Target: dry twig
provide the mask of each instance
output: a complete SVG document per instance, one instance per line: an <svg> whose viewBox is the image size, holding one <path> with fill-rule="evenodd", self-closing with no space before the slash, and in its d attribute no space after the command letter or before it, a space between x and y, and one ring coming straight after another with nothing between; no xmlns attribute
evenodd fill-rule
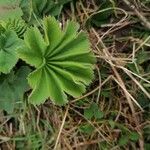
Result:
<svg viewBox="0 0 150 150"><path fill-rule="evenodd" d="M140 13L136 7L127 0L123 0L126 5L134 11L137 16L142 22L145 27L150 30L150 23L145 16L144 16Z"/></svg>

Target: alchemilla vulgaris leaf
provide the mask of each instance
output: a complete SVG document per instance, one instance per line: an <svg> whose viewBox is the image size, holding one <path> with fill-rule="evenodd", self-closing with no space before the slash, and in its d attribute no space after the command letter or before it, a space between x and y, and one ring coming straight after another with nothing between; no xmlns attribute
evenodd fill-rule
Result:
<svg viewBox="0 0 150 150"><path fill-rule="evenodd" d="M93 54L90 49L90 44L88 40L87 35L83 32L78 32L79 26L75 23L71 21L68 21L64 29L61 30L60 23L56 21L54 17L48 17L43 20L44 38L37 27L33 27L27 30L24 37L25 42L25 46L21 48L18 52L19 53L19 57L37 69L31 73L28 78L28 81L33 90L29 98L29 101L34 104L39 104L44 102L48 97L56 104L61 105L65 104L68 100L66 94L70 95L74 97L78 97L82 95L86 90L86 86L90 84L90 83L93 78L93 65L95 62L95 58Z"/></svg>
<svg viewBox="0 0 150 150"><path fill-rule="evenodd" d="M56 16L60 15L60 13L63 7L63 5L71 1L72 0L56 0L58 1L54 0L20 0L20 8L21 8L23 12L23 16L22 16L26 22L35 23L35 21L37 18L41 19L45 16L51 15L52 16Z"/></svg>
<svg viewBox="0 0 150 150"><path fill-rule="evenodd" d="M8 74L7 75L3 74L0 75L0 109L2 109L8 112L8 113L12 113L14 109L15 108L20 105L16 105L22 103L24 92L26 92L29 88L29 86L27 82L27 75L31 72L30 68L26 66L22 66L17 72L12 71Z"/></svg>
<svg viewBox="0 0 150 150"><path fill-rule="evenodd" d="M6 74L10 72L10 70L14 67L18 60L17 54L17 50L19 47L21 43L21 41L18 37L14 31L8 31L10 30L2 32L0 34L0 72L5 73L6 73Z"/></svg>

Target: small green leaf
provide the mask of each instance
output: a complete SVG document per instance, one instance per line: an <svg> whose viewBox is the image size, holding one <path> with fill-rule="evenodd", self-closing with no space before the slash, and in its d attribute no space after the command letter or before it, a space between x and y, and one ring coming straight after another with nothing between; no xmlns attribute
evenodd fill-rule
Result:
<svg viewBox="0 0 150 150"><path fill-rule="evenodd" d="M19 19L8 19L10 20L6 21L6 25L5 26L6 30L11 30L15 31L15 33L19 36L17 37L23 38L23 35L27 28L27 26L25 22L23 21L25 20Z"/></svg>
<svg viewBox="0 0 150 150"><path fill-rule="evenodd" d="M119 142L119 146L123 146L127 145L129 140L128 137L129 136L124 135L120 137Z"/></svg>
<svg viewBox="0 0 150 150"><path fill-rule="evenodd" d="M84 110L84 116L88 119L92 119L93 116L95 119L99 119L103 118L104 114L105 113L101 112L97 104L96 103L92 103L90 107Z"/></svg>
<svg viewBox="0 0 150 150"><path fill-rule="evenodd" d="M88 108L84 110L84 115L87 119L91 119L93 116L93 110L90 108Z"/></svg>
<svg viewBox="0 0 150 150"><path fill-rule="evenodd" d="M105 89L107 90L104 89L101 93L102 96L106 98L109 98L111 95L110 90Z"/></svg>
<svg viewBox="0 0 150 150"><path fill-rule="evenodd" d="M115 122L112 120L110 120L108 121L112 129L114 129L115 125Z"/></svg>
<svg viewBox="0 0 150 150"><path fill-rule="evenodd" d="M131 132L129 136L130 139L135 142L138 141L138 140L140 137L138 133L136 132Z"/></svg>
<svg viewBox="0 0 150 150"><path fill-rule="evenodd" d="M100 119L104 117L104 113L101 111L100 110L100 109L96 103L93 103L91 107L92 107L94 115L94 116L96 119Z"/></svg>
<svg viewBox="0 0 150 150"><path fill-rule="evenodd" d="M79 130L83 133L90 134L94 131L94 127L93 126L89 124L84 124L86 125L81 125L79 128Z"/></svg>

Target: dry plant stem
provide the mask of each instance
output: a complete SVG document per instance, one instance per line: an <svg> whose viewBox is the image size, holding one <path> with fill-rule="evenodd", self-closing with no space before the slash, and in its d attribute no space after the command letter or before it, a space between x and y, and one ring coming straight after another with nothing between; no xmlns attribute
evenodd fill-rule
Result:
<svg viewBox="0 0 150 150"><path fill-rule="evenodd" d="M139 46L139 47L135 49L135 53L136 52L144 45L146 45L146 42L148 42L150 38L150 36L148 36Z"/></svg>
<svg viewBox="0 0 150 150"><path fill-rule="evenodd" d="M4 122L0 124L0 128L2 128L10 119L11 118L7 118Z"/></svg>
<svg viewBox="0 0 150 150"><path fill-rule="evenodd" d="M145 94L150 100L150 95L142 85L133 77L131 73L126 71L127 70L124 70L127 75L134 81Z"/></svg>
<svg viewBox="0 0 150 150"><path fill-rule="evenodd" d="M134 118L136 125L136 126L140 126L139 125L138 121L135 115L135 111L136 112L134 108L134 106L132 102L132 100L134 100L134 98L132 98L132 97L128 92L124 83L118 72L113 64L111 60L108 61L108 62L110 65L115 75L117 80L116 80L121 87L127 99L132 112L132 114ZM103 48L103 53L107 56L108 56L109 58L110 54L107 48L97 33L94 29L93 27L92 29L93 33L96 35L100 43ZM139 140L140 150L143 150L144 144L142 139ZM135 101L134 101L137 106L142 110L142 109L139 104ZM140 132L140 128L138 128L139 133ZM99 49L97 46L97 50L99 51Z"/></svg>
<svg viewBox="0 0 150 150"><path fill-rule="evenodd" d="M127 26L132 23L125 23L127 22L123 23L123 24L118 26L118 27L114 29L109 31L107 34L107 35L110 34L111 34L116 31L120 30L120 29L125 27L126 26Z"/></svg>
<svg viewBox="0 0 150 150"><path fill-rule="evenodd" d="M123 0L126 5L134 11L137 16L142 22L144 26L150 30L150 22L146 19L148 18L146 18L137 10L135 6L131 4L128 0Z"/></svg>
<svg viewBox="0 0 150 150"><path fill-rule="evenodd" d="M69 104L66 109L66 111L61 125L57 138L55 143L54 150L57 150L57 146L62 132L65 122L68 112L69 108Z"/></svg>
<svg viewBox="0 0 150 150"><path fill-rule="evenodd" d="M134 53L135 53L143 47L141 46L145 46L144 45L150 46L145 43L148 42L150 38L150 36L149 36L141 43L140 44L134 51ZM132 57L133 54L131 54L130 56L129 54L129 58Z"/></svg>
<svg viewBox="0 0 150 150"><path fill-rule="evenodd" d="M121 58L117 57L109 56L111 57L106 56L102 56L96 55L96 58L107 59L108 60L117 61L121 62L119 61L123 62L130 61L132 62L132 59L128 58L122 58L120 57Z"/></svg>
<svg viewBox="0 0 150 150"><path fill-rule="evenodd" d="M12 139L9 137L4 136L0 135L0 141L1 139L0 144L1 144L10 140Z"/></svg>
<svg viewBox="0 0 150 150"><path fill-rule="evenodd" d="M124 16L120 21L112 25L113 26L109 29L108 30L108 31L103 34L101 38L102 39L103 38L108 34L120 29L121 28L131 23L127 22L126 24L125 20L127 19L128 15L129 14L125 13L127 12L122 9L117 7L110 8L112 7L108 8L107 8L94 13L93 14L89 16L85 10L85 13L88 18L88 19L95 15L96 14L108 11L109 10L115 10L123 12ZM115 27L120 26L121 25L123 26L116 28L118 29L114 29ZM83 6L83 4L81 3L82 8Z"/></svg>
<svg viewBox="0 0 150 150"><path fill-rule="evenodd" d="M133 72L121 66L115 66L121 69L126 72L128 72L137 77L145 82L148 82L146 83L150 84L150 81L147 80Z"/></svg>
<svg viewBox="0 0 150 150"><path fill-rule="evenodd" d="M118 113L115 119L115 122L117 122L121 114L122 106L120 100L119 103L119 108Z"/></svg>
<svg viewBox="0 0 150 150"><path fill-rule="evenodd" d="M126 97L132 112L132 114L134 118L136 126L140 125L139 124L137 119L135 115L135 111L134 106L132 102L133 98L132 100L128 92L127 91L127 90L123 81L114 65L112 61L110 59L108 62L110 65L115 75L118 82L121 86L124 93ZM107 48L97 33L93 27L92 30L92 31L95 35L100 43L102 47L103 53L108 57L110 57L111 56ZM145 149L142 147L144 147L143 138L139 140L139 145L141 150ZM88 19L89 16L84 8L84 7L81 1L80 1L82 8L84 12ZM98 51L101 55L101 52L97 46L97 45L95 46ZM140 128L138 128L139 133L140 132Z"/></svg>
<svg viewBox="0 0 150 150"><path fill-rule="evenodd" d="M38 114L37 115L36 126L40 134L41 134L41 131L39 125L40 115L41 111L36 107L35 107L37 111Z"/></svg>
<svg viewBox="0 0 150 150"><path fill-rule="evenodd" d="M101 40L108 34L113 30L113 32L117 30L113 28L117 27L118 25L121 25L122 23L124 23L125 20L127 19L128 16L128 14L126 13L127 12L120 8L114 7L113 9L119 10L119 11L122 11L124 13L124 17L120 21L115 24L114 24L115 25L110 28L101 37ZM123 27L126 26L126 24L123 24ZM120 27L117 28L120 29ZM121 27L122 28L122 26ZM113 29L114 29L114 30Z"/></svg>
<svg viewBox="0 0 150 150"><path fill-rule="evenodd" d="M96 144L101 142L105 140L99 139L96 140L93 140L82 142L76 145L73 145L72 148L76 148L87 145Z"/></svg>
<svg viewBox="0 0 150 150"><path fill-rule="evenodd" d="M132 22L127 21L126 22L118 23L120 24L116 23L118 24L114 23L104 24L101 25L101 28L105 28L108 27L106 28L116 26L121 26L125 24L126 25L130 24Z"/></svg>
<svg viewBox="0 0 150 150"><path fill-rule="evenodd" d="M128 101L128 102L133 114L135 113L134 107L132 103L132 101L129 95L128 93L127 95L127 90L124 84L124 83L121 78L118 72L114 66L111 60L108 61L108 62L112 68L113 71L116 77L116 78L118 81L122 86L121 86L124 92L124 94L125 94ZM95 34L98 39L100 43L103 48L103 52L108 58L110 56L111 57L107 49L107 47L106 47L97 33L94 28L92 30L94 34ZM96 47L99 52L99 49L96 45Z"/></svg>
<svg viewBox="0 0 150 150"><path fill-rule="evenodd" d="M132 111L133 115L135 114L134 106L133 105L130 97L127 91L123 81L122 80L118 72L114 66L111 60L108 61L108 62L112 68L113 71L116 77L116 78L121 85L122 89L123 89L124 93L125 94L129 104ZM103 48L103 52L107 57L111 57L106 47L97 33L94 29L94 27L92 30L94 34L95 34L98 39L98 40ZM98 51L100 50L98 49L100 48L96 47Z"/></svg>
<svg viewBox="0 0 150 150"><path fill-rule="evenodd" d="M124 93L125 91L126 93L126 98L128 94L129 99L130 98L141 110L142 112L143 110L143 109L136 101L130 93L125 89ZM124 88L121 83L116 79L118 78L113 77L114 81L124 90ZM135 112L134 115L136 114Z"/></svg>
<svg viewBox="0 0 150 150"><path fill-rule="evenodd" d="M68 150L73 150L69 143L67 143L67 141L64 137L63 141L67 149Z"/></svg>
<svg viewBox="0 0 150 150"><path fill-rule="evenodd" d="M19 127L20 126L19 128L20 132L21 132L25 135L26 134L25 123L23 119L23 115L21 114L19 118L21 119L19 119L20 123Z"/></svg>
<svg viewBox="0 0 150 150"><path fill-rule="evenodd" d="M101 74L99 69L96 65L96 68L98 73L99 81L99 85L101 85L101 78ZM101 91L101 86L100 87L98 93L97 99L96 101L98 104L99 100Z"/></svg>

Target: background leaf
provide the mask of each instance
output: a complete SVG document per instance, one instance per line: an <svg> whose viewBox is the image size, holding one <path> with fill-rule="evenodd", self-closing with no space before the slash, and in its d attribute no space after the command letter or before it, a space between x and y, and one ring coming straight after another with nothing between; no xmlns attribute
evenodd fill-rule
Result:
<svg viewBox="0 0 150 150"><path fill-rule="evenodd" d="M0 77L0 109L2 109L8 112L8 113L12 113L15 107L16 107L23 102L23 98L24 92L26 92L29 88L27 81L27 76L30 72L31 70L26 66L22 66L16 73L13 71L11 71L11 73L7 75L1 74Z"/></svg>
<svg viewBox="0 0 150 150"><path fill-rule="evenodd" d="M19 6L19 1L17 0L0 0L0 20L9 20L10 18L13 19L21 18L22 14L22 11L20 7Z"/></svg>
<svg viewBox="0 0 150 150"><path fill-rule="evenodd" d="M137 132L131 132L129 136L129 137L131 140L137 142L135 141L139 141L137 140L141 137L140 136Z"/></svg>
<svg viewBox="0 0 150 150"><path fill-rule="evenodd" d="M89 19L88 19L86 23L88 27L89 26L94 26L92 25L99 27L104 24L106 24L111 21L110 20L111 16L115 13L114 12L113 8L115 3L113 1L109 0L100 0L102 1L98 3L100 4L98 11L97 9L97 12L94 12L94 15L93 13ZM112 9L109 9L110 8Z"/></svg>
<svg viewBox="0 0 150 150"><path fill-rule="evenodd" d="M20 19L9 19L6 23L5 28L7 29L5 30L10 30L15 31L15 32L18 36L19 38L23 38L23 36L27 28L27 25L24 20Z"/></svg>
<svg viewBox="0 0 150 150"><path fill-rule="evenodd" d="M62 9L63 5L71 1L72 0L59 0L56 2L53 0L41 0L43 1L39 0L21 0L20 5L21 8L23 12L23 17L26 21L31 23L31 24L35 22L37 18L38 19L42 19L44 17L49 15L54 16L58 16L60 13Z"/></svg>
<svg viewBox="0 0 150 150"><path fill-rule="evenodd" d="M125 146L128 142L129 141L128 136L124 135L122 135L119 140L119 143L117 143L121 146Z"/></svg>
<svg viewBox="0 0 150 150"><path fill-rule="evenodd" d="M86 134L90 134L94 131L94 127L93 126L89 124L84 124L86 125L80 125L79 129L80 131L81 132Z"/></svg>
<svg viewBox="0 0 150 150"><path fill-rule="evenodd" d="M84 116L88 119L92 119L93 116L95 119L99 119L103 118L104 114L105 113L101 112L97 104L96 103L92 103L90 107L85 109L84 112Z"/></svg>
<svg viewBox="0 0 150 150"><path fill-rule="evenodd" d="M9 73L12 68L14 67L18 60L17 54L17 50L21 44L21 40L19 39L14 31L8 31L10 30L6 31L5 32L0 34L0 72L5 73Z"/></svg>

